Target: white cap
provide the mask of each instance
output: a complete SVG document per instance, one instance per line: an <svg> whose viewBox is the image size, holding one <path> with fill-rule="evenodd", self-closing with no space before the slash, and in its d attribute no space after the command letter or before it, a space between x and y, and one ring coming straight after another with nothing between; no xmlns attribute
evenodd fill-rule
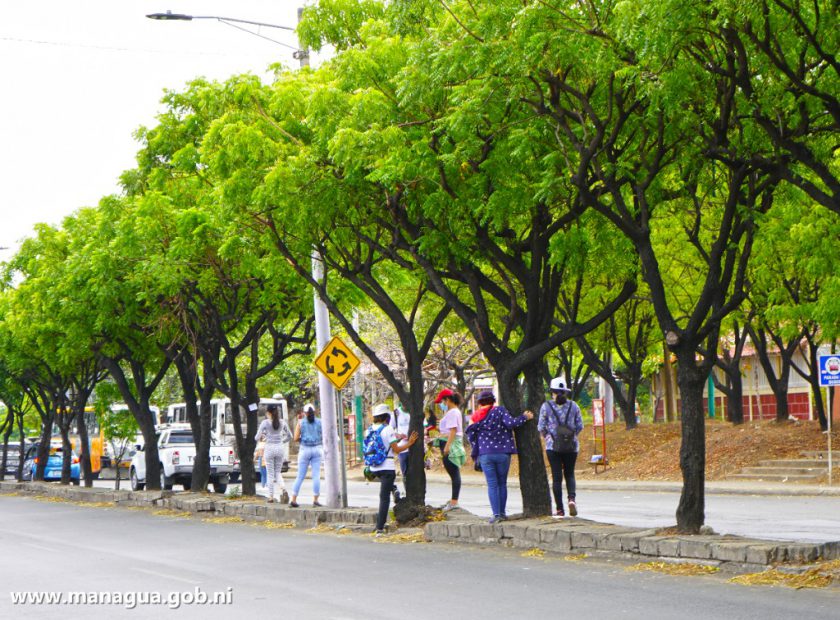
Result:
<svg viewBox="0 0 840 620"><path fill-rule="evenodd" d="M563 378L558 377L551 380L550 385L550 391L557 392L565 392L571 395L571 390L567 387Z"/></svg>
<svg viewBox="0 0 840 620"><path fill-rule="evenodd" d="M315 408L313 404L312 403L308 403L303 406L303 411L304 413L308 413L310 411L315 412Z"/></svg>
<svg viewBox="0 0 840 620"><path fill-rule="evenodd" d="M392 413L391 407L386 404L382 403L374 406L372 416L374 418L384 415L388 415L390 417Z"/></svg>

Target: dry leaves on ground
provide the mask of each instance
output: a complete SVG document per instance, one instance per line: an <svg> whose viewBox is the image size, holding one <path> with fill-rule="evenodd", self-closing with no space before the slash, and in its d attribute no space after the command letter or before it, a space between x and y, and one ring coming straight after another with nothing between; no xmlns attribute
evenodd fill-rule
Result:
<svg viewBox="0 0 840 620"><path fill-rule="evenodd" d="M539 558L544 558L545 554L544 550L537 548L532 548L520 554L522 557Z"/></svg>
<svg viewBox="0 0 840 620"><path fill-rule="evenodd" d="M768 585L772 586L779 585L796 589L811 588L824 588L835 582L840 582L840 559L827 562L822 562L803 572L798 574L788 572L777 569L769 569L759 573L753 573L741 575L731 578L730 582L742 585Z"/></svg>
<svg viewBox="0 0 840 620"><path fill-rule="evenodd" d="M627 570L636 571L648 571L674 575L689 576L711 574L718 572L719 568L715 566L704 565L691 563L648 562L636 564L627 568Z"/></svg>

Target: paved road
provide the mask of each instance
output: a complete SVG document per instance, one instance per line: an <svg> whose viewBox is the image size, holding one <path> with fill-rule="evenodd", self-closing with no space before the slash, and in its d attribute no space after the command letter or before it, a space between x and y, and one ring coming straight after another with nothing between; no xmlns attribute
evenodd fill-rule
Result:
<svg viewBox="0 0 840 620"><path fill-rule="evenodd" d="M706 523L719 533L783 540L794 540L814 542L840 541L840 496L731 495L706 493ZM628 485L627 491L585 489L578 492L579 515L593 520L629 526L654 527L674 525L679 492L636 492ZM461 495L461 505L477 515L491 516L485 486L463 485ZM378 507L378 484L350 481L347 486L350 505ZM427 503L441 506L449 498L450 488L448 484L431 481L428 485ZM508 513L521 512L521 496L518 488L511 488L509 497ZM300 502L311 502L311 482L306 480L302 489ZM113 488L113 482L97 481L96 486Z"/></svg>
<svg viewBox="0 0 840 620"><path fill-rule="evenodd" d="M767 620L806 617L810 620L836 619L840 595L839 589L812 591L734 585L719 576L688 578L626 571L623 564L600 561L567 562L561 558L542 560L521 557L515 550L487 550L449 545L404 545L376 543L372 537L321 535L292 530L271 530L246 525L212 524L193 519L172 518L118 508L90 508L37 501L29 498L0 496L0 547L4 561L0 573L0 618L32 619L103 618L247 618L269 617L335 619L424 618L438 616L481 618L562 617L672 619L734 618ZM198 589L206 593L231 593L232 604L224 606L185 605L174 611L163 605L126 609L122 606L11 605L11 592L46 590L57 592L159 593L163 600ZM416 584L418 595L409 595L410 584Z"/></svg>

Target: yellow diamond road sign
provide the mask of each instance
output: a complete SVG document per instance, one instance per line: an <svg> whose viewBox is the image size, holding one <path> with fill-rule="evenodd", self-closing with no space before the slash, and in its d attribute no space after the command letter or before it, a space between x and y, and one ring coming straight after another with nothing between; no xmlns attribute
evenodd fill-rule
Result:
<svg viewBox="0 0 840 620"><path fill-rule="evenodd" d="M332 339L316 358L314 364L333 384L339 391L354 373L361 363L359 359L339 337L333 337Z"/></svg>

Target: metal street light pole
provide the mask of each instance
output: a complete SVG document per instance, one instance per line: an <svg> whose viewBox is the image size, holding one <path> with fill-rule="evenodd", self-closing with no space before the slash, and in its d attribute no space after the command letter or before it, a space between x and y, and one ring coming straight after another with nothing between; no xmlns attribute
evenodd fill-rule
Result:
<svg viewBox="0 0 840 620"><path fill-rule="evenodd" d="M340 450L337 423L337 407L334 388L330 382L323 374L319 372L319 389L324 447L325 473L325 488L324 499L327 507L347 507L346 481L342 484L343 492L339 492L339 480L344 480L344 476L339 473L340 463L343 459L343 450ZM259 33L237 25L242 24L293 31L296 29L287 26L216 16L197 16L168 12L162 13L154 13L146 15L150 19L165 21L190 21L198 19L212 19L281 45L295 50L294 57L299 61L301 69L309 66L309 52L300 45L296 47L267 37ZM331 339L329 315L326 306L315 289L314 296L314 311L317 348L320 352ZM321 283L324 277L324 263L319 250L313 249L312 256L312 278ZM298 8L297 12L298 24L302 18L303 8Z"/></svg>
<svg viewBox="0 0 840 620"><path fill-rule="evenodd" d="M145 15L147 18L160 21L189 21L203 19L215 20L226 25L236 28L257 37L265 39L279 45L295 50L297 59L298 48L278 40L265 36L258 31L254 31L243 27L237 24L244 24L253 26L285 30L294 32L295 28L287 26L220 16L197 16L185 14L173 13L169 10L164 13L154 13Z"/></svg>

